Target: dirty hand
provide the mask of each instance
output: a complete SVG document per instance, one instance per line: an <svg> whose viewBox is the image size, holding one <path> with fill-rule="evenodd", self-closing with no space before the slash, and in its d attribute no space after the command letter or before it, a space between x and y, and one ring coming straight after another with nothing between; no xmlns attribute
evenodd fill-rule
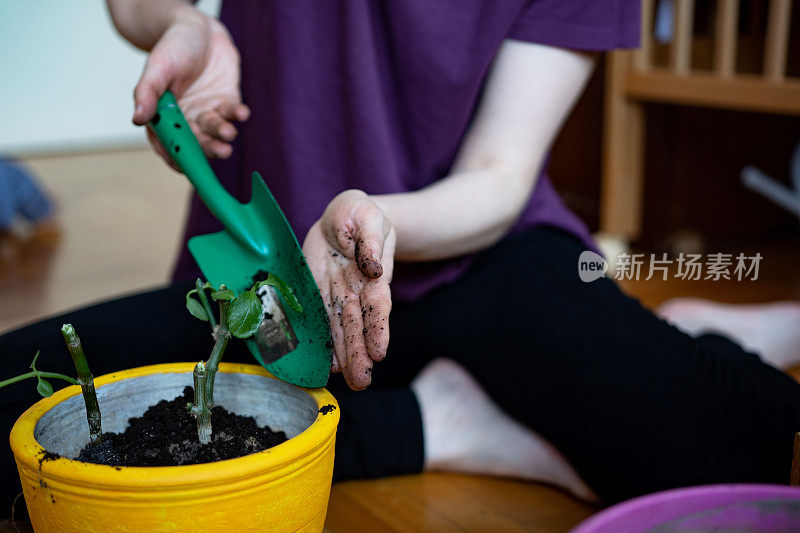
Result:
<svg viewBox="0 0 800 533"><path fill-rule="evenodd" d="M223 25L216 20L193 11L190 15L177 19L162 36L150 53L142 75L134 91L135 109L132 121L138 125L145 125L155 114L158 99L168 89L174 93L186 118L208 157L227 158L232 152L231 142L238 133L232 121L245 121L249 116L250 112L247 106L241 103L240 88L239 53ZM165 161L178 171L175 164L152 132L148 127L148 137L154 148Z"/></svg>
<svg viewBox="0 0 800 533"><path fill-rule="evenodd" d="M389 315L391 308L390 282L392 274L396 236L390 221L379 207L363 191L349 190L340 194L331 201L321 218L311 227L303 245L303 250L321 293L330 321L334 352L332 372L341 371L350 387L355 390L363 389L370 385L373 362L380 361L385 357L389 339Z"/></svg>

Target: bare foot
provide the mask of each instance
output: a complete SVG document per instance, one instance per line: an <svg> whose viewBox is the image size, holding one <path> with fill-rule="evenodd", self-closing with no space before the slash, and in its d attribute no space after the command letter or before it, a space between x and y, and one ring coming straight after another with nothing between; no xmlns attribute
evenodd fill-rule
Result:
<svg viewBox="0 0 800 533"><path fill-rule="evenodd" d="M764 304L725 304L694 298L675 298L664 303L657 309L656 314L690 335L695 336L705 333L715 333L723 335L736 342L749 351L757 353L766 362L780 369L787 369L800 364L800 302L786 301Z"/></svg>
<svg viewBox="0 0 800 533"><path fill-rule="evenodd" d="M431 361L410 384L420 404L423 426L425 463L425 470L441 470L511 477L553 484L584 500L597 501L596 497L565 459L553 446L537 434L515 421L496 406L467 371L452 360L442 358Z"/></svg>

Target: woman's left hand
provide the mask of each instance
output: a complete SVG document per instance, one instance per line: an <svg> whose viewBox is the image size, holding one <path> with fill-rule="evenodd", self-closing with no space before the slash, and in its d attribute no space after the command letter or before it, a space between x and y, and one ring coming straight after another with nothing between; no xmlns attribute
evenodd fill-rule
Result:
<svg viewBox="0 0 800 533"><path fill-rule="evenodd" d="M389 340L389 316L392 304L389 284L392 274L396 236L390 220L371 198L362 191L350 190L337 195L327 207L322 217L310 228L303 245L303 251L319 288L329 316L334 352L332 372L341 371L350 387L355 390L363 389L370 385L373 362L380 361L385 357Z"/></svg>

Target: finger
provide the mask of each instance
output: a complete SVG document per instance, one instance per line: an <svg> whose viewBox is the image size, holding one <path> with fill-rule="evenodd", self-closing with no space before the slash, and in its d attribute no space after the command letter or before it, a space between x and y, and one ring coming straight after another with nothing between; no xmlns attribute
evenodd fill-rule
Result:
<svg viewBox="0 0 800 533"><path fill-rule="evenodd" d="M161 54L154 50L148 58L141 77L134 90L134 97L135 109L132 121L137 125L145 125L155 114L158 100L167 89L172 79L171 69L165 61L161 59Z"/></svg>
<svg viewBox="0 0 800 533"><path fill-rule="evenodd" d="M369 356L373 361L380 361L385 358L388 347L390 335L389 328L389 317L392 305L389 283L380 280L367 283L361 293L361 305L364 328L366 349Z"/></svg>
<svg viewBox="0 0 800 533"><path fill-rule="evenodd" d="M331 356L331 373L339 373L341 372L336 355L332 351Z"/></svg>
<svg viewBox="0 0 800 533"><path fill-rule="evenodd" d="M350 259L354 259L360 271L366 276L372 279L379 278L383 273L382 261L384 240L390 229L389 223L377 205L364 196L354 210L341 209L335 216L333 223L336 232L335 239L337 247Z"/></svg>
<svg viewBox="0 0 800 533"><path fill-rule="evenodd" d="M229 121L235 121L244 122L250 117L250 110L248 106L244 104L230 101L232 102L225 102L217 106L217 112L224 118Z"/></svg>
<svg viewBox="0 0 800 533"><path fill-rule="evenodd" d="M365 389L371 383L372 369L372 360L368 357L365 344L363 318L362 320L360 302L357 297L352 297L344 304L342 321L344 329L344 335L346 352L342 368L343 374L350 388L357 391Z"/></svg>
<svg viewBox="0 0 800 533"><path fill-rule="evenodd" d="M320 285L320 294L325 305L326 311L328 315L329 324L333 324L330 302L331 302L330 297L329 283ZM340 372L338 361L332 346L331 347L331 372L336 373Z"/></svg>
<svg viewBox="0 0 800 533"><path fill-rule="evenodd" d="M232 146L229 144L214 138L209 135L193 120L190 125L206 156L211 159L226 159L232 155Z"/></svg>
<svg viewBox="0 0 800 533"><path fill-rule="evenodd" d="M382 264L384 241L389 232L390 224L376 204L370 201L362 204L354 214L354 227L355 259L360 271L366 276L373 279L379 278L383 273Z"/></svg>
<svg viewBox="0 0 800 533"><path fill-rule="evenodd" d="M345 337L344 330L342 324L342 287L341 282L333 280L329 282L329 297L325 300L328 314L333 346L333 356L332 361L336 361L332 365L336 371L341 371L344 365L342 363L346 354Z"/></svg>
<svg viewBox="0 0 800 533"><path fill-rule="evenodd" d="M228 142L234 139L237 134L236 128L231 123L224 119L222 115L216 110L211 110L200 113L196 120L204 132L213 138Z"/></svg>
<svg viewBox="0 0 800 533"><path fill-rule="evenodd" d="M210 158L225 159L229 158L232 154L233 149L231 145L218 140L210 139L204 149Z"/></svg>
<svg viewBox="0 0 800 533"><path fill-rule="evenodd" d="M181 170L172 158L150 127L148 126L146 129L148 140L156 153L174 170L181 173Z"/></svg>

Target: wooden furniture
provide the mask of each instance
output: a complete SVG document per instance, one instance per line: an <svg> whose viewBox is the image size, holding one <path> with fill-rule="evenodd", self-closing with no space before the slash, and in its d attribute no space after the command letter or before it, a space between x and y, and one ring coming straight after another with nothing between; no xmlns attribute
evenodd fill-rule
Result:
<svg viewBox="0 0 800 533"><path fill-rule="evenodd" d="M665 66L659 66L654 60L655 43L652 38L656 0L643 0L641 46L638 50L611 52L606 65L606 80L600 225L602 231L628 241L638 237L642 224L642 204L644 173L646 103L653 102L779 114L800 115L800 78L786 77L791 17L792 0L769 0L762 69L758 74L737 72L737 46L752 46L752 40L743 41L738 34L740 15L740 0L718 0L711 21L714 33L712 66L708 71L692 68L692 50L696 39L692 32L695 10L695 0L673 0L673 29Z"/></svg>

